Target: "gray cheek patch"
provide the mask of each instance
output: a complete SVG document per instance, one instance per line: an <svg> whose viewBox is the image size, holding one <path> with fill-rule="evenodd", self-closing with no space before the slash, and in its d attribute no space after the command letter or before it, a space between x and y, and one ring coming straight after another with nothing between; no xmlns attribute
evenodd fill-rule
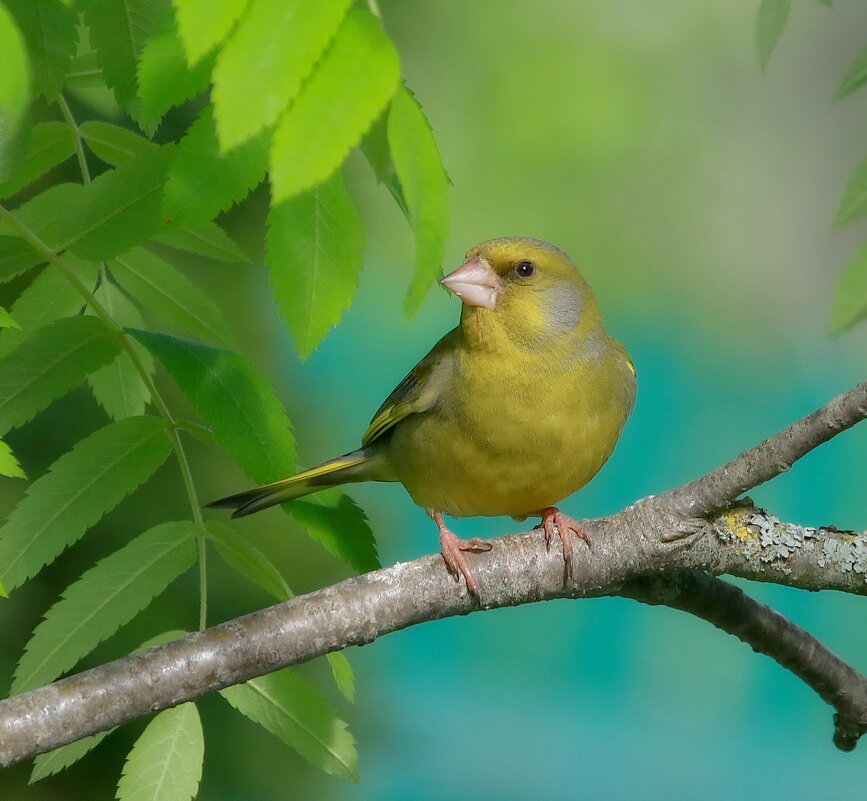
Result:
<svg viewBox="0 0 867 801"><path fill-rule="evenodd" d="M544 305L545 312L552 326L562 331L572 330L577 326L580 320L583 304L581 295L577 288L570 286L563 286L553 290L549 289L545 294Z"/></svg>

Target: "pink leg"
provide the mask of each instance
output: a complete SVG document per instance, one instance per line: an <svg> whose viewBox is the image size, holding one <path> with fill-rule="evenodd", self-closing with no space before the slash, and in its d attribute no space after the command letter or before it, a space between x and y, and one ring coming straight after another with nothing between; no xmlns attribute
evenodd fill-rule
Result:
<svg viewBox="0 0 867 801"><path fill-rule="evenodd" d="M448 570L457 581L462 575L465 580L469 593L479 601L480 597L477 584L468 566L463 552L467 551L478 552L490 551L492 547L491 543L479 538L464 540L458 537L446 525L441 512L434 510L429 510L429 514L436 523L440 533L440 544L443 558Z"/></svg>
<svg viewBox="0 0 867 801"><path fill-rule="evenodd" d="M549 550L555 536L555 530L562 543L562 549L567 581L572 579L572 558L573 552L571 534L573 533L591 547L592 543L588 535L578 521L562 513L555 507L548 507L537 512L542 518L541 524L545 534L546 544Z"/></svg>

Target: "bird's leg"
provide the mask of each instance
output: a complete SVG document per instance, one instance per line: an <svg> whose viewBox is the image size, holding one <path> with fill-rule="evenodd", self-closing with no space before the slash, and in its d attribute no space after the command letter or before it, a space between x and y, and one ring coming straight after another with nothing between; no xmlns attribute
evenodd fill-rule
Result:
<svg viewBox="0 0 867 801"><path fill-rule="evenodd" d="M473 538L466 540L460 538L446 526L442 513L436 510L428 510L428 514L437 524L440 534L440 545L444 561L448 570L457 582L461 575L464 577L469 593L479 601L480 597L477 584L468 566L463 551L482 552L491 550L492 544L480 538Z"/></svg>
<svg viewBox="0 0 867 801"><path fill-rule="evenodd" d="M567 581L572 579L572 556L573 552L571 534L573 533L591 547L592 543L587 533L578 521L561 512L557 508L552 506L541 510L536 513L542 517L541 526L544 530L547 549L549 550L556 533L562 542L562 552L565 565L565 576Z"/></svg>

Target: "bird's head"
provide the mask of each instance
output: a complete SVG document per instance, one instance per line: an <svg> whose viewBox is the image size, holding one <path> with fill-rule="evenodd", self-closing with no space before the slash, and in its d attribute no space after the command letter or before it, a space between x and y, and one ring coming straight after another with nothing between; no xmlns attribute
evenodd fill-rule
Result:
<svg viewBox="0 0 867 801"><path fill-rule="evenodd" d="M470 249L463 264L440 282L460 298L464 306L464 319L469 315L496 318L519 334L532 340L548 338L577 330L594 330L601 325L599 310L590 288L576 266L565 252L546 242L528 237L505 237L487 241Z"/></svg>

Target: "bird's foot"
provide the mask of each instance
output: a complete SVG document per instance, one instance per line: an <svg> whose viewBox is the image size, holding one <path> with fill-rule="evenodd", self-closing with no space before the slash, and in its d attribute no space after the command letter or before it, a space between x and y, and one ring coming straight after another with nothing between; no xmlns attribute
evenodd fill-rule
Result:
<svg viewBox="0 0 867 801"><path fill-rule="evenodd" d="M457 582L463 576L470 594L479 601L480 597L477 583L469 568L464 553L468 551L476 553L492 550L492 544L480 538L461 539L446 526L441 513L434 511L430 513L439 528L440 536L440 545L443 558L448 570Z"/></svg>
<svg viewBox="0 0 867 801"><path fill-rule="evenodd" d="M549 550L556 534L562 542L562 555L565 565L565 581L570 581L572 577L572 558L573 552L571 534L575 535L586 543L588 547L592 547L592 543L587 533L577 520L561 512L555 507L548 507L537 512L542 518L541 527L544 531L547 549Z"/></svg>

